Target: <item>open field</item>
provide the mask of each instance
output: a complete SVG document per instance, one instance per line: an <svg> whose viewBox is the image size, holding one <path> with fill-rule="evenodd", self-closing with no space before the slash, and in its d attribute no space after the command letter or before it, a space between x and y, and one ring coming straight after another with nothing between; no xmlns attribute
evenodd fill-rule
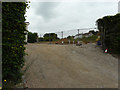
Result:
<svg viewBox="0 0 120 90"><path fill-rule="evenodd" d="M26 61L24 69L26 69L25 76L25 78L27 82L28 88L117 88L118 86L118 59L108 54L103 53L103 52L100 48L95 46L96 45L92 43L90 44L84 44L82 47L73 45L68 45L42 44L27 44L26 49L26 53L28 53L28 56L25 57Z"/></svg>

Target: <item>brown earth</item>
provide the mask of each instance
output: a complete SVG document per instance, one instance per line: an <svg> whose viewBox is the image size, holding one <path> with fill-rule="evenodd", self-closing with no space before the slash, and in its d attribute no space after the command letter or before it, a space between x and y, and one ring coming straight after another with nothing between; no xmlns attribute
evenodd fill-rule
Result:
<svg viewBox="0 0 120 90"><path fill-rule="evenodd" d="M108 54L103 53L103 52L100 48L95 46L95 44L84 44L82 47L73 45L60 45L50 44L52 45L46 44L28 44L26 47L26 51L28 54L29 55L25 57L26 61L24 69L26 69L25 75L25 79L29 88L117 88L118 86L118 59Z"/></svg>

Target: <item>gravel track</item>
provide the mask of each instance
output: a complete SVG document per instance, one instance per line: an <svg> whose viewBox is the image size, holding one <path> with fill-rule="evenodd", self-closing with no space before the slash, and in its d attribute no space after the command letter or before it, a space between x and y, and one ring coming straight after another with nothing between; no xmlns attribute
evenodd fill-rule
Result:
<svg viewBox="0 0 120 90"><path fill-rule="evenodd" d="M96 45L92 43L90 44L84 44L82 47L73 45L60 45L50 44L52 45L46 44L27 44L26 49L26 53L28 53L28 56L25 57L26 60L24 69L26 69L25 75L25 79L27 82L28 88L117 88L118 86L118 59L108 54L103 53L103 52L100 48L95 46Z"/></svg>

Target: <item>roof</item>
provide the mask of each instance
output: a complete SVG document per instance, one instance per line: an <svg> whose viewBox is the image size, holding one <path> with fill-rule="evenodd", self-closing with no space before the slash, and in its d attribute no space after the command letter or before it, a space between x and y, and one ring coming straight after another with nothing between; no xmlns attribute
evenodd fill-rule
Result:
<svg viewBox="0 0 120 90"><path fill-rule="evenodd" d="M74 36L82 35L84 34L77 34Z"/></svg>
<svg viewBox="0 0 120 90"><path fill-rule="evenodd" d="M85 33L82 35L89 35L91 33Z"/></svg>

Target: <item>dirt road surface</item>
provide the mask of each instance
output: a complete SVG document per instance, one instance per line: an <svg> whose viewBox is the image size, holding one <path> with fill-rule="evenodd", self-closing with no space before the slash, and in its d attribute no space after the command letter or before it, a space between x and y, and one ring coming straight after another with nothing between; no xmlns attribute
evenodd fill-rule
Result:
<svg viewBox="0 0 120 90"><path fill-rule="evenodd" d="M25 79L27 82L28 88L117 88L118 86L118 59L108 54L103 53L103 52L100 48L95 46L95 44L88 44L81 46L83 47L72 45L60 45L50 44L52 45L44 44L27 44L26 49L27 54L28 52L28 56L25 57L26 61L24 69L26 70L25 75Z"/></svg>

